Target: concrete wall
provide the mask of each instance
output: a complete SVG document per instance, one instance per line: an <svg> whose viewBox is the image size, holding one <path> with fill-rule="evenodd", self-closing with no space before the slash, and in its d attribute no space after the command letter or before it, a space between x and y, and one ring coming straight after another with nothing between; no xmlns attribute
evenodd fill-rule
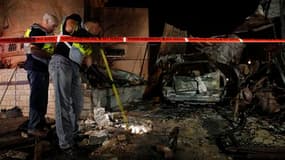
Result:
<svg viewBox="0 0 285 160"><path fill-rule="evenodd" d="M29 110L29 99L30 89L27 78L27 72L23 69L1 69L0 72L0 100L2 99L2 101L0 101L0 108L1 110L6 109L10 109L16 106L20 107L24 115L24 116L28 116ZM90 88L88 88L87 84L83 83L82 88L84 92L84 107L82 111L82 118L88 116L93 107L94 107L91 98L91 93L92 93ZM52 83L50 83L49 88L48 112L47 115L49 117L54 118L55 112L55 103L54 88ZM9 83L10 78L11 82Z"/></svg>
<svg viewBox="0 0 285 160"><path fill-rule="evenodd" d="M29 110L29 101L30 89L27 78L27 72L23 69L0 69L0 110L8 110L16 106L18 106L22 111L24 116L28 116ZM114 110L118 110L117 102L113 93L112 89L93 89L86 83L82 83L82 86L84 102L82 111L81 116L82 119L92 116L94 107L96 106L101 107L105 107ZM141 100L142 95L145 87L143 84L139 86L125 87L117 88L121 101L124 106L130 103L135 102ZM55 98L54 89L52 81L50 81L49 88L49 93L47 117L54 118L55 114Z"/></svg>
<svg viewBox="0 0 285 160"><path fill-rule="evenodd" d="M111 87L106 89L96 89L92 91L92 104L94 104L94 106L101 107L103 107L112 111L117 111L119 110L118 103ZM136 102L141 101L142 97L145 87L145 85L137 85L139 86L123 87L117 88L119 94L120 100L121 101L123 106L127 106L134 102Z"/></svg>
<svg viewBox="0 0 285 160"><path fill-rule="evenodd" d="M3 20L6 27L3 31L3 36L7 36L11 37L18 36L22 36L27 28L33 23L37 22L41 22L42 17L44 13L49 12L47 13L55 14L61 20L63 17L72 13L77 13L83 16L84 0L66 0L62 1L56 0L4 0L4 10L1 10L0 13L5 11L5 14L1 15Z"/></svg>

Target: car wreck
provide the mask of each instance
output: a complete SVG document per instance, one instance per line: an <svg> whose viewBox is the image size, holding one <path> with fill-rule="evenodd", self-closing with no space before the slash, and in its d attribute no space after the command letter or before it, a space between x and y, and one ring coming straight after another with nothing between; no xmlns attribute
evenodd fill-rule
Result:
<svg viewBox="0 0 285 160"><path fill-rule="evenodd" d="M206 59L188 61L193 58L190 56L183 56L181 55L176 57L175 63L171 64L167 73L163 74L163 79L162 77L163 84L162 89L162 93L165 100L175 104L194 104L205 105L216 104L220 102L223 97L224 91L227 81L225 76L219 69L215 64ZM177 62L177 60L181 60L184 62ZM188 60L185 60L187 57Z"/></svg>

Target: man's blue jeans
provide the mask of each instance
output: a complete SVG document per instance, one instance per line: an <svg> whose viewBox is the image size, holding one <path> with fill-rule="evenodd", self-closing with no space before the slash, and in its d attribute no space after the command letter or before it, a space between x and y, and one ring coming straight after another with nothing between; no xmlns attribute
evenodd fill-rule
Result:
<svg viewBox="0 0 285 160"><path fill-rule="evenodd" d="M49 65L49 72L52 79L55 91L56 118L56 130L59 141L60 148L65 149L71 147L75 144L74 139L78 132L78 126L77 121L83 106L83 97L81 89L81 79L78 65L65 57L55 54L57 55L53 55Z"/></svg>

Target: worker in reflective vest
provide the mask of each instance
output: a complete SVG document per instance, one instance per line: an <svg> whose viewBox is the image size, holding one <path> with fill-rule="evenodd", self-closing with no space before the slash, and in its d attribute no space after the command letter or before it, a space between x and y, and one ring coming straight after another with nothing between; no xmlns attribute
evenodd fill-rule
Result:
<svg viewBox="0 0 285 160"><path fill-rule="evenodd" d="M81 80L80 67L82 60L86 56L92 54L92 48L90 44L79 43L65 42L61 42L56 45L54 54L51 59L49 66L49 72L51 76L54 86L55 94L56 116L56 130L59 141L59 145L62 150L72 154L73 149L76 144L77 137L79 132L78 127L77 121L79 117L81 110L83 106L83 95L81 89ZM62 29L62 34L65 35L80 37L90 37L91 35L85 29L81 28L81 19L80 15L76 14L71 14L64 19L61 27Z"/></svg>
<svg viewBox="0 0 285 160"><path fill-rule="evenodd" d="M28 134L39 136L45 136L47 132L44 128L45 128L46 124L45 117L47 111L48 97L49 76L48 69L48 64L51 56L54 50L54 46L50 43L24 43L24 50L26 54L27 58L24 67L27 71L27 76L30 86L29 112ZM34 23L25 33L24 37L42 36L46 36L52 34L58 25L58 20L56 16L46 13L43 17L41 24Z"/></svg>
<svg viewBox="0 0 285 160"><path fill-rule="evenodd" d="M25 43L24 46L24 52L27 54L31 54L31 48L33 47L37 47L45 52L43 55L41 54L35 56L34 54L33 56L46 59L47 58L49 59L51 56L53 54L55 45L52 43L36 44ZM45 29L46 28L42 28L38 23L37 25L36 23L32 25L31 28L27 29L24 35L25 38L27 38L34 35L31 35L31 31L36 32L38 32L34 30L38 30L39 32L46 33L41 36L49 35ZM33 32L32 34L34 34Z"/></svg>

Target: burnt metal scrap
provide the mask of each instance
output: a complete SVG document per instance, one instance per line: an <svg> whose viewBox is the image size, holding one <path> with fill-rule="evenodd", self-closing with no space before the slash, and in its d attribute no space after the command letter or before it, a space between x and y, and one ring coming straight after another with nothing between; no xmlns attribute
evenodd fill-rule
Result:
<svg viewBox="0 0 285 160"><path fill-rule="evenodd" d="M164 100L177 104L178 107L189 105L194 109L194 105L210 105L217 104L214 108L223 118L229 122L228 130L216 136L219 148L224 152L238 159L285 159L284 149L285 139L284 135L285 105L284 97L285 93L285 53L281 51L281 45L275 44L258 45L248 44L229 45L225 44L191 44L191 51L180 55L172 54L160 57L157 62L162 71L162 93ZM270 35L270 38L276 37L275 24L267 22L265 23L260 23L252 29L248 28L244 31L242 36L253 36L258 37L264 35ZM228 115L226 110L232 110L233 114ZM218 84L215 89L212 84ZM214 101L215 96L217 97Z"/></svg>
<svg viewBox="0 0 285 160"><path fill-rule="evenodd" d="M222 151L236 159L275 159L277 160L285 158L284 149L285 138L283 133L279 131L277 133L276 130L283 130L282 125L277 125L273 126L274 122L269 125L268 120L262 120L258 118L251 116L249 117L245 117L242 124L235 128L227 131L223 134L217 135L217 144Z"/></svg>
<svg viewBox="0 0 285 160"><path fill-rule="evenodd" d="M236 113L240 109L242 110L250 106L258 106L263 111L269 113L276 113L282 110L285 87L284 53L280 53L279 49L268 51L267 58L253 57L249 59L247 55L241 51L229 53L227 48L224 53L223 51L224 56L217 56L215 48L220 52L221 50L219 46L218 49L214 46L212 55L210 53L208 48L199 53L161 56L157 62L158 66L162 68L162 92L163 98L167 101L174 103L207 105L212 104L228 105L229 103L236 106ZM264 47L258 47L266 50L279 47L269 45ZM221 48L225 48L232 47L225 45ZM245 64L244 59L248 58ZM239 62L241 58L244 62Z"/></svg>
<svg viewBox="0 0 285 160"><path fill-rule="evenodd" d="M179 127L174 127L170 133L168 137L168 145L171 149L175 151L177 148L177 141L179 133Z"/></svg>
<svg viewBox="0 0 285 160"><path fill-rule="evenodd" d="M238 159L285 159L284 150L285 139L284 134L284 108L280 105L283 104L276 95L276 89L277 85L272 82L271 76L269 76L269 72L272 67L271 65L266 65L258 69L256 73L251 75L242 82L240 93L238 94L238 98L241 102L235 100L237 106L234 106L239 108L237 118L238 122L226 116L225 116L233 126L232 128L217 136L217 144L222 151ZM217 108L221 114L220 108ZM280 89L279 85L278 89Z"/></svg>
<svg viewBox="0 0 285 160"><path fill-rule="evenodd" d="M283 160L285 157L285 153L284 155L285 149L285 148L277 147L269 147L251 146L240 146L236 147L229 147L225 148L226 152L234 155L232 156L237 159L256 159L263 160L261 159L268 160Z"/></svg>
<svg viewBox="0 0 285 160"><path fill-rule="evenodd" d="M111 84L114 83L119 87L124 87L138 85L143 85L145 82L143 78L133 73L118 69L113 69L111 70L112 74L114 80L112 82L109 78L104 67L99 66L95 64L93 64L93 65L87 68L84 73L85 73L86 77L90 84L93 88L107 88L111 87Z"/></svg>

